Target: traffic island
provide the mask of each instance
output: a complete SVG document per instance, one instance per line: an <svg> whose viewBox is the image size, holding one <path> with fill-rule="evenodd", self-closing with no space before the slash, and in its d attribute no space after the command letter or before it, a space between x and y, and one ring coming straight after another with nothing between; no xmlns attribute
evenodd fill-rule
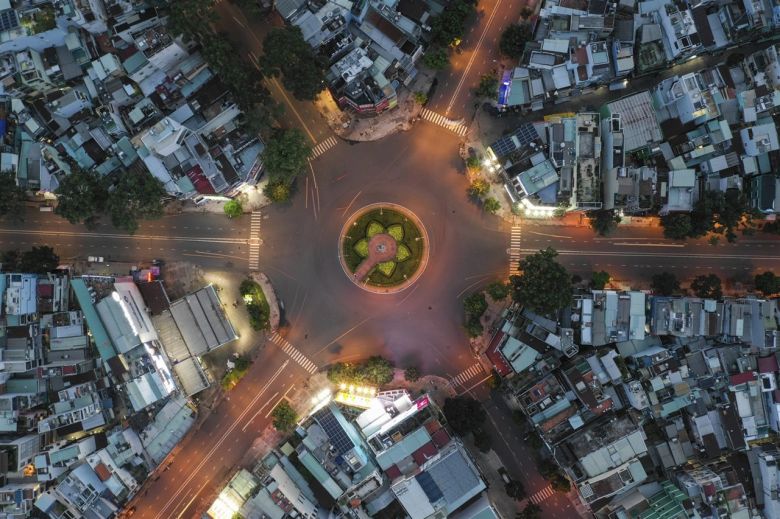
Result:
<svg viewBox="0 0 780 519"><path fill-rule="evenodd" d="M366 206L351 215L343 225L339 240L339 258L342 268L351 281L364 290L379 294L391 294L400 292L412 285L422 274L427 266L429 250L427 232L419 219L413 212L396 204L378 203Z"/></svg>

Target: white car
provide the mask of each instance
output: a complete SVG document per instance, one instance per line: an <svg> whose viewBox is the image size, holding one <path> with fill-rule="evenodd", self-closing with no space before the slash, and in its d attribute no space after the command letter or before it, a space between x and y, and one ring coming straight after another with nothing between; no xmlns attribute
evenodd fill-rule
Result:
<svg viewBox="0 0 780 519"><path fill-rule="evenodd" d="M89 262L94 263L100 263L104 262L104 257L96 256L89 256L88 259Z"/></svg>

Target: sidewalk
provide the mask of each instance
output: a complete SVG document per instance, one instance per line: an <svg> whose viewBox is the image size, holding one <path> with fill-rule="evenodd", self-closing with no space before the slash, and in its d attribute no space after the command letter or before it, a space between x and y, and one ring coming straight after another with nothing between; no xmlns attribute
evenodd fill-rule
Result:
<svg viewBox="0 0 780 519"><path fill-rule="evenodd" d="M165 210L166 214L178 214L186 212L195 213L204 213L208 212L215 213L224 214L224 205L227 201L206 201L200 204L196 204L190 200L175 200L165 205ZM263 188L267 182L267 178L264 178L261 182L254 186L247 186L234 198L241 202L244 213L250 213L258 210L270 204L272 202L263 195Z"/></svg>
<svg viewBox="0 0 780 519"><path fill-rule="evenodd" d="M424 69L420 69L418 74L409 86L400 88L397 107L390 109L379 115L372 117L362 117L349 110L345 111L340 110L329 94L320 96L314 101L318 109L325 117L330 128L341 138L348 141L375 141L397 132L410 130L422 110L422 106L414 100L414 92L428 92L435 76L434 72Z"/></svg>

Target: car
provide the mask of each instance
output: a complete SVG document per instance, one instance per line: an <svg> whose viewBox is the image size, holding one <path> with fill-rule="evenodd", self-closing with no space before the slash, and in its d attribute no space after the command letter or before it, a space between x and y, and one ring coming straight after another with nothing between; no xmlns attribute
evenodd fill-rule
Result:
<svg viewBox="0 0 780 519"><path fill-rule="evenodd" d="M103 263L104 261L104 257L98 256L89 256L88 258L88 262L95 263Z"/></svg>
<svg viewBox="0 0 780 519"><path fill-rule="evenodd" d="M509 484L512 481L504 467L499 467L498 471L502 478L505 483L505 484Z"/></svg>

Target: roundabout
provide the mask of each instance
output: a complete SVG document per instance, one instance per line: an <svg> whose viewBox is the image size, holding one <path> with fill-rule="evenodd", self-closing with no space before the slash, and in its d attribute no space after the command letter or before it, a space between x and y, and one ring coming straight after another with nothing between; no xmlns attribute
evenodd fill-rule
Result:
<svg viewBox="0 0 780 519"><path fill-rule="evenodd" d="M352 282L364 290L378 294L393 294L403 291L415 283L425 270L428 262L429 249L427 232L419 218L410 210L397 204L385 203L375 203L366 206L352 214L345 222L339 237L339 258L342 269Z"/></svg>

